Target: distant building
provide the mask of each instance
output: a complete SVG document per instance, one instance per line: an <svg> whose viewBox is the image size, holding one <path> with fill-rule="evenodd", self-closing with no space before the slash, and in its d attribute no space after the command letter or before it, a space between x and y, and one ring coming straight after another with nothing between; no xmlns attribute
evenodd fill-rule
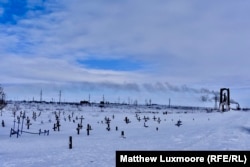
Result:
<svg viewBox="0 0 250 167"><path fill-rule="evenodd" d="M79 104L84 105L90 105L90 102L85 100L79 102L81 103Z"/></svg>

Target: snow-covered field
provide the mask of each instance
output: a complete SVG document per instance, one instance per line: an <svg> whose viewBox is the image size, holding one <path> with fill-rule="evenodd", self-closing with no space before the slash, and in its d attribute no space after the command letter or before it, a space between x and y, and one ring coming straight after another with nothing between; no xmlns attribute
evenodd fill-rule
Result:
<svg viewBox="0 0 250 167"><path fill-rule="evenodd" d="M240 111L231 111L222 113L214 111L209 113L204 110L189 110L164 108L158 109L154 108L129 106L124 105L107 107L101 110L98 106L85 106L50 104L28 103L21 103L17 105L10 104L2 110L2 115L0 115L0 121L4 120L5 127L0 126L0 167L9 167L19 166L27 167L34 166L38 167L51 166L73 167L86 166L90 167L95 166L110 167L115 166L115 156L116 150L219 150L250 150L250 112ZM15 134L10 137L10 129L14 127L13 111L16 111L16 115L20 115L20 111L25 112L25 117L29 116L31 124L28 130L26 124L26 119L24 119L23 131L38 133L39 129L43 130L49 130L49 135L43 135L23 133L17 138ZM55 113L60 114L60 131L54 131L53 127L56 122ZM78 135L76 129L81 120L76 118L84 117L82 123L83 127ZM73 148L69 150L69 136L73 137ZM106 124L105 117L110 119L110 131L107 130L108 125ZM89 136L87 134L87 124L90 124L92 129ZM180 120L182 125L176 126L177 120ZM36 120L32 119L34 111L36 114ZM124 122L126 116L131 123ZM19 128L16 121L15 126L15 130ZM124 137L121 137L121 131L124 131ZM21 127L22 119L20 119L19 130ZM144 117L150 119L145 122ZM69 114L71 118L69 121Z"/></svg>

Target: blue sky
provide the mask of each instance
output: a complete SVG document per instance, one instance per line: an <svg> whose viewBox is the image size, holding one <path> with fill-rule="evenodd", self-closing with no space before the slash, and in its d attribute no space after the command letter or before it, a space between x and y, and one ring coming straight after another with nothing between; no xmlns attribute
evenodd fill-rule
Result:
<svg viewBox="0 0 250 167"><path fill-rule="evenodd" d="M93 93L93 100L100 101L104 93L110 101L115 101L118 97L126 99L138 99L139 102L144 103L145 99L151 99L157 103L168 103L169 97L183 104L190 104L192 100L198 105L203 105L199 98L207 93L213 98L211 93L199 91L205 89L211 91L218 91L223 87L231 88L233 99L244 105L249 106L249 85L250 81L249 74L249 56L250 30L249 13L250 1L244 0L239 2L231 0L227 1L205 1L193 0L189 1L161 0L128 0L120 1L80 0L1 0L0 5L0 82L3 86L9 99L25 99L38 98L40 90L44 89L44 98L49 100L58 96L58 91L62 89L65 100L79 100ZM182 89L184 86L191 89Z"/></svg>
<svg viewBox="0 0 250 167"><path fill-rule="evenodd" d="M16 18L14 17L23 17L25 14L27 10L26 7L26 1L14 1L15 0L11 1L3 2L1 4L3 8L2 7L2 11L1 22L4 23L15 24L16 22Z"/></svg>
<svg viewBox="0 0 250 167"><path fill-rule="evenodd" d="M125 58L120 58L118 59L94 59L78 60L78 63L81 64L87 68L97 69L102 70L107 70L124 71L133 71L140 70L142 67L143 69L143 64L145 64L144 62L140 61L139 62L137 61Z"/></svg>

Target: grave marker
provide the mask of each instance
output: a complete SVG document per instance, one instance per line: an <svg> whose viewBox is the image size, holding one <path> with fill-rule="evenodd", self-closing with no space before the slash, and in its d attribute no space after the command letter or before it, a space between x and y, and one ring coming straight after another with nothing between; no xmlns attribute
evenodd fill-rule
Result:
<svg viewBox="0 0 250 167"><path fill-rule="evenodd" d="M72 136L69 136L69 149L72 149Z"/></svg>
<svg viewBox="0 0 250 167"><path fill-rule="evenodd" d="M91 127L88 123L87 125L87 130L86 128L87 132L88 137L89 135L89 131L93 129Z"/></svg>
<svg viewBox="0 0 250 167"><path fill-rule="evenodd" d="M2 122L2 127L5 127L5 124L3 119Z"/></svg>

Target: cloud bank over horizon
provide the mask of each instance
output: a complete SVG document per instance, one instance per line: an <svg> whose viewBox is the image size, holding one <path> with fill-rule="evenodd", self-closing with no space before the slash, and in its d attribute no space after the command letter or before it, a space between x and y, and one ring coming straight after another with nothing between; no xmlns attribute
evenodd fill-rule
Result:
<svg viewBox="0 0 250 167"><path fill-rule="evenodd" d="M73 96L81 91L86 94L90 91L99 91L100 96L105 91L109 94L120 90L120 96L127 96L131 90L136 95L149 98L155 96L155 100L175 96L171 93L166 95L166 90L177 93L177 91L171 90L169 86L178 89L190 88L190 90L200 90L218 91L222 87L229 87L236 91L246 89L250 82L248 75L250 58L248 54L250 38L250 24L248 20L250 1L216 1L202 2L197 0L183 1L157 0L153 1L133 0L118 1L64 0L57 1L47 0L26 0L14 2L6 0L0 2L0 68L0 82L8 92L10 99L19 96L19 89L27 93L31 90L27 86L25 91L23 85L34 85L33 93L38 92L42 89L48 89L48 84L54 85L54 92L64 88ZM81 88L81 82L88 90ZM196 91L188 91L188 92L196 95ZM240 94L235 95L240 98ZM247 101L246 96L243 101Z"/></svg>

